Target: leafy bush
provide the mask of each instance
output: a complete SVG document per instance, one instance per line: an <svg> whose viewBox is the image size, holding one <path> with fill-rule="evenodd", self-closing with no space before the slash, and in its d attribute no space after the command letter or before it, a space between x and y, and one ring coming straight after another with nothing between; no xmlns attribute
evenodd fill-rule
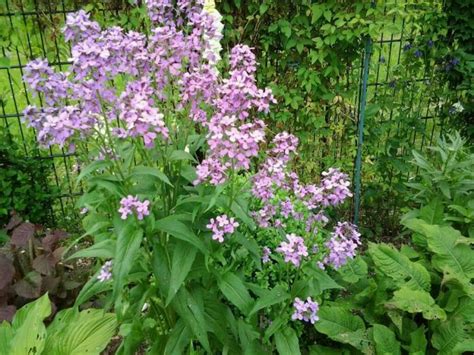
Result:
<svg viewBox="0 0 474 355"><path fill-rule="evenodd" d="M64 310L58 313L50 324L46 327L43 321L51 315L52 308L47 293L40 298L22 307L16 314L11 324L5 321L0 326L0 353L5 354L49 354L60 355L83 354L100 354L105 348L116 331L117 323L114 315L95 309L89 309L80 312L74 308Z"/></svg>
<svg viewBox="0 0 474 355"><path fill-rule="evenodd" d="M61 230L46 230L42 226L23 221L15 213L3 232L8 233L6 244L0 250L0 267L2 271L0 275L0 321L11 320L17 309L29 300L37 298L47 292L53 298L55 309L62 309L73 304L75 296L84 282L85 273L76 271L76 263L63 263L62 258L65 248L61 246L61 241L67 237L67 233Z"/></svg>
<svg viewBox="0 0 474 355"><path fill-rule="evenodd" d="M203 7L196 1L183 1L180 8L173 8L160 1L147 1L150 18L144 34L115 28L102 29L83 11L69 15L64 32L66 39L71 42L73 59L68 73L57 73L42 60L30 62L25 71L25 79L31 88L45 97L46 107L28 107L24 112L29 124L37 129L39 142L45 146L57 144L76 151L82 167L76 183L84 183L86 192L77 202L84 215L83 224L87 235L93 236L95 244L74 254L76 258L93 257L105 260L104 265L84 287L76 300L76 306L95 298L106 307L113 307L121 326L120 335L124 338L118 353L131 354L144 344L151 353L182 353L186 351L247 353L279 352L297 354L312 341L299 343L299 339L318 319L318 309L328 290L341 288L328 275L325 269L339 268L354 256L361 241L356 226L339 220L336 210L351 194L347 175L336 169L328 169L317 184L304 183L292 169L299 139L286 132L271 132L260 117L268 113L274 100L271 90L256 87L256 59L248 46L235 45L228 56L220 57L221 26L219 16L209 1ZM264 138L269 132L273 138L269 143Z"/></svg>
<svg viewBox="0 0 474 355"><path fill-rule="evenodd" d="M316 329L336 341L350 345L360 350L372 347L379 353L395 354L404 351L419 353L460 354L467 351L474 351L472 343L472 332L474 308L472 281L474 277L474 252L472 248L473 228L472 217L474 212L473 155L465 151L464 143L458 135L448 137L450 141L442 140L433 149L435 156L428 158L414 152L416 166L420 169L421 183L412 183L419 207L406 214L402 221L412 234L412 243L398 248L384 243L378 244L370 243L367 256L353 261L348 269L342 269L341 279L350 294L327 308L328 314L340 314L335 321L339 327L347 326L345 332L334 332L335 324L321 322L316 325ZM344 275L353 270L357 272L357 277Z"/></svg>
<svg viewBox="0 0 474 355"><path fill-rule="evenodd" d="M43 159L38 159L25 157L18 144L15 143L4 128L0 127L0 188L2 192L2 197L0 200L0 227L8 222L10 211L14 211L36 223L47 223L51 221L51 205L55 190L47 181L48 176L52 171L52 166L50 161Z"/></svg>

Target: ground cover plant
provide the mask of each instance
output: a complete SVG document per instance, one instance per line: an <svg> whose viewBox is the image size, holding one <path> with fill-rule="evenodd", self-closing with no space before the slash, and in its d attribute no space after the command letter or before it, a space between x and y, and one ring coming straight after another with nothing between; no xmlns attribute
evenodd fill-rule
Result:
<svg viewBox="0 0 474 355"><path fill-rule="evenodd" d="M292 169L292 160L297 153L298 139L289 133L274 131L261 118L270 111L274 100L271 90L257 88L255 76L257 64L251 49L244 45L235 45L227 56L221 53L222 24L212 2L179 1L176 8L166 1L147 1L149 20L143 33L113 27L102 29L83 10L68 16L63 34L72 47L72 64L67 72L56 72L40 59L30 62L25 70L25 80L34 92L43 96L46 107L28 106L24 112L26 121L37 130L39 142L45 146L57 145L78 153L81 169L76 183L84 183L86 190L78 202L86 235L94 236L94 244L71 257L95 257L104 260L103 266L78 295L76 307L93 298L116 313L123 341L118 352L128 354L143 346L151 353L181 353L185 351L240 353L277 351L283 354L297 352L311 344L311 339L299 345L299 337L317 322L319 305L324 303L325 290L340 288L325 271L339 268L354 256L361 241L356 227L347 221L339 221L335 212L351 194L347 175L331 167L321 175L320 184L304 183Z"/></svg>

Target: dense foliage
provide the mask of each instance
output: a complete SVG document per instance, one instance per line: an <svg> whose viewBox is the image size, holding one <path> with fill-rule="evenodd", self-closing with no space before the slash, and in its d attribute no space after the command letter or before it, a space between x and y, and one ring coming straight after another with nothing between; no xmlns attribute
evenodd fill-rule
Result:
<svg viewBox="0 0 474 355"><path fill-rule="evenodd" d="M48 177L52 172L52 166L51 161L40 159L28 158L24 156L22 149L3 128L0 128L0 189L2 192L2 198L0 198L0 227L8 222L10 212L14 211L36 223L51 223L51 205L56 192L48 181Z"/></svg>

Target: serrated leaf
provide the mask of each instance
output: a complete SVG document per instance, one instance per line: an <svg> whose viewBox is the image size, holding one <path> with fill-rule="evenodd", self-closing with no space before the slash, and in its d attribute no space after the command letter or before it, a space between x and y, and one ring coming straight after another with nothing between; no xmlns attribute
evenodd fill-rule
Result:
<svg viewBox="0 0 474 355"><path fill-rule="evenodd" d="M394 297L390 301L386 303L386 306L391 307L395 307L401 310L411 313L422 313L424 318L430 320L435 319L446 320L446 314L443 309L438 306L428 292L420 290L413 290L403 286L400 290L394 292Z"/></svg>
<svg viewBox="0 0 474 355"><path fill-rule="evenodd" d="M376 352L379 355L394 355L401 354L400 343L396 339L395 333L387 327L376 323L373 327L373 336L375 344Z"/></svg>
<svg viewBox="0 0 474 355"><path fill-rule="evenodd" d="M318 312L319 320L315 325L317 331L326 335L330 338L341 343L349 344L360 350L367 349L369 345L369 341L366 332L365 326L363 320L358 316L353 315L347 310L341 307L333 306L322 306Z"/></svg>
<svg viewBox="0 0 474 355"><path fill-rule="evenodd" d="M360 256L350 260L343 266L336 271L340 274L344 281L351 283L356 283L361 279L367 276L368 269L367 264Z"/></svg>
<svg viewBox="0 0 474 355"><path fill-rule="evenodd" d="M431 342L434 348L438 350L438 354L442 355L446 354L447 355L461 354L463 351L454 351L455 347L467 338L462 327L462 323L457 320L451 320L447 322L442 322L435 330L432 337Z"/></svg>
<svg viewBox="0 0 474 355"><path fill-rule="evenodd" d="M412 289L417 289L429 291L431 286L431 282L429 273L421 264L410 261L407 257L389 245L381 243L382 244L369 243L369 253L378 269L383 272L386 276L392 278L396 283L396 285L401 286L405 285Z"/></svg>

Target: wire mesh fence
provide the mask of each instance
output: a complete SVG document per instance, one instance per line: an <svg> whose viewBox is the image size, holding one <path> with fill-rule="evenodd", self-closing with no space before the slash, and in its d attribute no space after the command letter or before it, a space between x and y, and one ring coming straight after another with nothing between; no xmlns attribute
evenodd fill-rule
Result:
<svg viewBox="0 0 474 355"><path fill-rule="evenodd" d="M442 122L439 118L439 98L431 84L434 73L415 65L407 65L407 54L416 57L420 54L406 47L411 43L415 25L393 15L393 22L401 21L401 33L386 35L383 31L379 38L372 38L372 52L367 81L367 103L364 113L366 117L364 133L366 142L372 142L363 146L362 155L362 191L366 198L378 193L380 186L372 183L381 180L389 186L397 185L402 186L413 173L407 163L412 148L422 149L431 145L442 129ZM74 155L66 149L53 148L41 149L36 143L34 130L26 127L22 120L22 112L28 104L42 105L42 97L31 97L22 79L26 62L38 57L46 58L51 65L59 70L65 70L69 64L70 48L63 40L61 30L68 13L73 12L86 5L88 1L56 0L0 0L0 126L21 148L22 154L29 159L50 161L51 169L41 186L55 198L48 212L54 224L58 218L65 222L79 213L74 207L75 199L81 194L80 188L74 185L73 178L78 169ZM351 132L350 138L340 133L331 143L321 146L321 155L330 150L339 159L354 161L355 151L351 146L356 140L358 109L360 105L362 76L361 65L353 65L347 78L347 84L356 87L350 116L354 118L346 120L341 116L335 116L333 123L347 127L343 132ZM102 6L103 18L116 18L126 15L126 2L112 1ZM367 168L374 164L381 166L386 173L376 176L376 170ZM360 52L363 59L364 46L360 46ZM42 184L39 180L33 184Z"/></svg>

